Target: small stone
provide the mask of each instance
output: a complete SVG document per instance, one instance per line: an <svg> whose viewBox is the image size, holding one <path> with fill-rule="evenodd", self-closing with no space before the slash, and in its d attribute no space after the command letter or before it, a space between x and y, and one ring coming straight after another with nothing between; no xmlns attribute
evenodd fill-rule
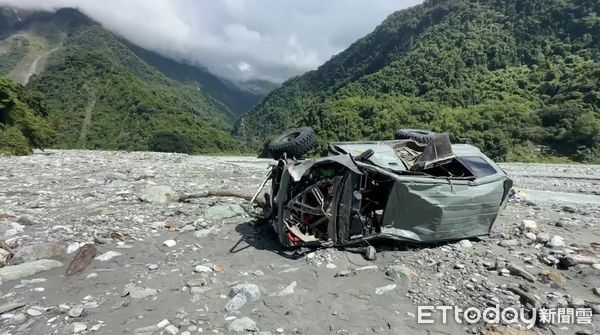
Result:
<svg viewBox="0 0 600 335"><path fill-rule="evenodd" d="M147 268L151 271L157 270L159 266L156 264L149 264L148 263Z"/></svg>
<svg viewBox="0 0 600 335"><path fill-rule="evenodd" d="M600 270L600 263L593 263L595 264L591 264L591 268L595 269L596 270Z"/></svg>
<svg viewBox="0 0 600 335"><path fill-rule="evenodd" d="M586 304L585 300L581 298L575 297L571 299L570 304L569 302L570 307L577 308L584 307Z"/></svg>
<svg viewBox="0 0 600 335"><path fill-rule="evenodd" d="M27 320L27 316L23 313L18 313L13 316L13 317L9 319L8 324L13 325L19 325L23 323Z"/></svg>
<svg viewBox="0 0 600 335"><path fill-rule="evenodd" d="M171 240L167 240L163 242L163 246L164 245L170 248L175 246L177 244L175 240L169 239Z"/></svg>
<svg viewBox="0 0 600 335"><path fill-rule="evenodd" d="M99 277L98 276L98 274L94 272L95 273L91 273L86 276L87 279L91 279Z"/></svg>
<svg viewBox="0 0 600 335"><path fill-rule="evenodd" d="M535 231L537 228L538 227L536 222L535 221L526 219L527 220L522 220L520 225L519 228L524 232L528 232Z"/></svg>
<svg viewBox="0 0 600 335"><path fill-rule="evenodd" d="M213 271L210 267L203 265L196 265L194 269L194 272L201 273L212 273Z"/></svg>
<svg viewBox="0 0 600 335"><path fill-rule="evenodd" d="M594 287L592 290L595 295L600 297L600 287Z"/></svg>
<svg viewBox="0 0 600 335"><path fill-rule="evenodd" d="M97 260L102 261L108 261L114 258L122 255L121 253L114 251L108 251L94 258Z"/></svg>
<svg viewBox="0 0 600 335"><path fill-rule="evenodd" d="M575 213L577 212L577 208L574 206L570 205L566 205L562 207L562 210L568 213Z"/></svg>
<svg viewBox="0 0 600 335"><path fill-rule="evenodd" d="M165 332L168 334L174 335L178 333L179 331L179 329L174 325L171 324L165 327Z"/></svg>
<svg viewBox="0 0 600 335"><path fill-rule="evenodd" d="M228 329L233 332L240 333L247 332L245 331L250 331L254 332L258 330L257 325L256 327L256 322L251 319L247 317L243 317L243 318L233 320L228 326Z"/></svg>
<svg viewBox="0 0 600 335"><path fill-rule="evenodd" d="M527 232L525 235L526 238L532 241L536 241L537 237L535 233L531 232Z"/></svg>
<svg viewBox="0 0 600 335"><path fill-rule="evenodd" d="M338 267L334 264L332 263L327 263L326 266L327 269L334 269Z"/></svg>
<svg viewBox="0 0 600 335"><path fill-rule="evenodd" d="M546 247L554 249L564 248L565 247L565 243L562 237L557 235L555 235L546 243Z"/></svg>
<svg viewBox="0 0 600 335"><path fill-rule="evenodd" d="M164 319L155 325L157 326L157 327L161 329L165 327L171 323L166 319Z"/></svg>
<svg viewBox="0 0 600 335"><path fill-rule="evenodd" d="M375 293L375 294L380 295L382 295L395 289L397 285L395 284L391 284L385 286L376 288Z"/></svg>
<svg viewBox="0 0 600 335"><path fill-rule="evenodd" d="M458 241L458 246L461 248L472 248L473 246L471 241L465 239Z"/></svg>
<svg viewBox="0 0 600 335"><path fill-rule="evenodd" d="M208 228L204 229L201 229L197 231L194 232L194 237L198 238L202 238L206 237L210 235L216 235L218 231L216 228Z"/></svg>
<svg viewBox="0 0 600 335"><path fill-rule="evenodd" d="M460 269L458 270L463 269L466 267L462 264L459 263L454 265L454 269Z"/></svg>
<svg viewBox="0 0 600 335"><path fill-rule="evenodd" d="M342 270L342 271L337 272L335 276L336 277L346 277L350 276L351 272L351 271L346 270Z"/></svg>
<svg viewBox="0 0 600 335"><path fill-rule="evenodd" d="M506 277L510 276L510 271L507 269L504 268L499 270L499 274L503 276L508 276Z"/></svg>
<svg viewBox="0 0 600 335"><path fill-rule="evenodd" d="M508 239L500 241L499 245L502 247L513 247L518 245L520 243L515 239Z"/></svg>
<svg viewBox="0 0 600 335"><path fill-rule="evenodd" d="M297 283L298 282L294 281L291 283L285 288L279 292L278 291L277 296L283 296L290 295L294 293L294 289L297 285Z"/></svg>
<svg viewBox="0 0 600 335"><path fill-rule="evenodd" d="M162 204L172 202L176 202L179 198L178 194L168 185L156 185L154 186L150 186L143 190L139 197L140 200L145 202L156 203Z"/></svg>
<svg viewBox="0 0 600 335"><path fill-rule="evenodd" d="M386 275L396 280L405 281L411 282L412 281L416 280L418 277L415 271L403 265L390 265L386 271Z"/></svg>
<svg viewBox="0 0 600 335"><path fill-rule="evenodd" d="M75 322L72 324L73 328L73 333L77 333L82 332L86 330L87 330L87 324L82 322Z"/></svg>
<svg viewBox="0 0 600 335"><path fill-rule="evenodd" d="M282 328L278 328L274 331L276 331L276 333L280 334L284 332L284 329Z"/></svg>
<svg viewBox="0 0 600 335"><path fill-rule="evenodd" d="M368 246L365 250L363 255L366 260L373 261L377 259L377 254L376 249L372 246Z"/></svg>
<svg viewBox="0 0 600 335"><path fill-rule="evenodd" d="M70 254L75 252L80 248L80 244L78 242L74 242L70 244L69 245L67 248L67 254Z"/></svg>
<svg viewBox="0 0 600 335"><path fill-rule="evenodd" d="M31 316L39 316L43 314L43 313L40 309L34 308L28 308L26 311L27 314Z"/></svg>
<svg viewBox="0 0 600 335"><path fill-rule="evenodd" d="M128 294L131 298L136 299L142 299L151 296L155 295L159 292L155 289L138 287L130 285L127 285L122 295L123 296L127 296Z"/></svg>
<svg viewBox="0 0 600 335"><path fill-rule="evenodd" d="M68 315L73 318L75 318L79 317L83 314L84 310L84 306L82 305L75 305L68 311Z"/></svg>
<svg viewBox="0 0 600 335"><path fill-rule="evenodd" d="M540 243L547 243L550 239L551 238L549 234L545 233L539 233L536 237L536 241Z"/></svg>

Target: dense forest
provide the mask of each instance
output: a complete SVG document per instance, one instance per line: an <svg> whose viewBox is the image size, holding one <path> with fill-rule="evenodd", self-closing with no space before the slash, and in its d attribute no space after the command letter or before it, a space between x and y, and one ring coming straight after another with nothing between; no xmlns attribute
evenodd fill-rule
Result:
<svg viewBox="0 0 600 335"><path fill-rule="evenodd" d="M36 99L38 109L43 111L42 117L53 132L45 145L56 148L175 151L194 153L238 152L246 149L231 135L233 121L263 97L260 93L251 93L211 74L203 69L176 62L129 44L74 9L62 9L54 13L32 13L3 8L0 14L0 73L26 85L21 86L3 78L3 85ZM31 70L42 63L44 69L31 74ZM18 152L8 148L4 152Z"/></svg>
<svg viewBox="0 0 600 335"><path fill-rule="evenodd" d="M497 0L487 1L465 0L428 0L424 4L393 13L370 34L360 39L317 69L287 81L237 122L236 133L256 149L266 140L283 129L303 125L314 127L323 145L326 140L391 139L396 128L428 128L439 132L449 131L454 139L468 137L496 160L537 160L562 159L600 163L600 2L596 0Z"/></svg>
<svg viewBox="0 0 600 335"><path fill-rule="evenodd" d="M4 77L0 77L0 155L25 155L30 153L32 147L45 147L49 145L54 135L44 118L44 111L39 108L32 108L28 106L33 106L40 107L39 100L25 92L19 85Z"/></svg>

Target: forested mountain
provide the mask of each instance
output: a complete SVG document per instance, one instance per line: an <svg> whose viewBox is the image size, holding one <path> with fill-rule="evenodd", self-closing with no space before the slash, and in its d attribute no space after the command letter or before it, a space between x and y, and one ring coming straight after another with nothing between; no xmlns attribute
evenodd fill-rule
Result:
<svg viewBox="0 0 600 335"><path fill-rule="evenodd" d="M396 128L428 128L438 131L450 131L454 138L469 137L495 159L523 160L538 159L541 154L535 150L540 145L548 146L552 153L580 161L600 162L600 2L596 0L429 0L420 5L393 13L370 34L360 39L317 69L289 80L241 118L235 129L241 138L258 147L264 140L286 128L302 125L313 125L321 140L391 139Z"/></svg>
<svg viewBox="0 0 600 335"><path fill-rule="evenodd" d="M260 94L251 93L216 77L205 70L173 61L131 45L117 37L74 9L61 9L55 13L27 12L10 8L0 8L0 73L25 86L21 88L3 79L2 94L8 86L36 100L55 136L50 145L59 148L71 148L174 151L195 152L227 152L240 151L241 146L231 135L231 126L240 113L248 109L261 98Z"/></svg>
<svg viewBox="0 0 600 335"><path fill-rule="evenodd" d="M237 84L222 78L219 78L209 72L206 69L176 61L162 56L158 54L130 44L127 45L136 55L168 77L179 82L197 85L214 99L223 104L237 116L249 110L268 94L272 89L265 91L261 91L253 90L253 87L245 87L243 83Z"/></svg>

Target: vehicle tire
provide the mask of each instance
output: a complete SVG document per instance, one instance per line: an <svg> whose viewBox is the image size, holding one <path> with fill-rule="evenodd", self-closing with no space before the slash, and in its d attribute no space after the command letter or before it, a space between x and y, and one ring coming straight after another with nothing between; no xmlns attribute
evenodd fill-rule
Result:
<svg viewBox="0 0 600 335"><path fill-rule="evenodd" d="M287 152L287 157L299 159L314 148L316 144L316 136L313 129L309 127L302 127L285 132L274 140L269 145L269 150L274 159L280 159Z"/></svg>
<svg viewBox="0 0 600 335"><path fill-rule="evenodd" d="M424 143L429 143L436 135L436 133L431 131L416 129L398 129L395 133L395 139L411 139L417 142Z"/></svg>

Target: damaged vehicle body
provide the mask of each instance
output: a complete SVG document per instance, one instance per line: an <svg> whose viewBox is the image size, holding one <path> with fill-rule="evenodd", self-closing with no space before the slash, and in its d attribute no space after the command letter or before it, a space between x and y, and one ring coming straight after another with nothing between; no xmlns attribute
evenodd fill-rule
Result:
<svg viewBox="0 0 600 335"><path fill-rule="evenodd" d="M270 144L277 163L272 166L268 177L271 181L271 189L266 196L269 215L268 219L282 244L286 246L338 246L349 245L365 240L382 238L415 243L427 243L454 240L489 234L512 186L512 182L500 168L477 148L468 144L451 144L448 134L428 134L424 137L418 132L400 139L387 141L337 142L329 143L327 156L317 159L297 160L314 145L314 132L309 128L301 128L285 134Z"/></svg>

